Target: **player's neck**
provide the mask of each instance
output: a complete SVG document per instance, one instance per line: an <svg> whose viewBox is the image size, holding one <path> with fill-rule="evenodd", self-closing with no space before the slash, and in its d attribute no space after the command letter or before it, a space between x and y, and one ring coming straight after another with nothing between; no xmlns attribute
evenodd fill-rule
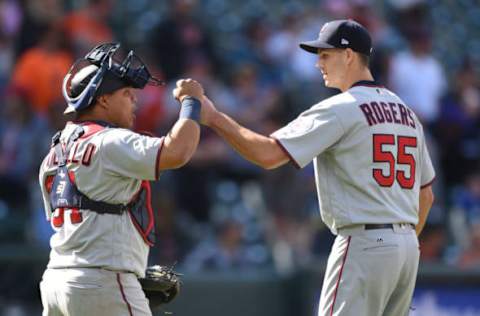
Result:
<svg viewBox="0 0 480 316"><path fill-rule="evenodd" d="M88 111L83 113L79 113L76 117L76 121L83 121L81 122L90 121L102 121L107 123L111 123L106 116L107 115L102 115L96 111L92 110L94 111Z"/></svg>
<svg viewBox="0 0 480 316"><path fill-rule="evenodd" d="M370 71L367 67L361 67L363 68L350 72L350 75L344 81L344 85L339 89L343 92L344 92L351 88L356 82L361 81L373 81L374 79Z"/></svg>

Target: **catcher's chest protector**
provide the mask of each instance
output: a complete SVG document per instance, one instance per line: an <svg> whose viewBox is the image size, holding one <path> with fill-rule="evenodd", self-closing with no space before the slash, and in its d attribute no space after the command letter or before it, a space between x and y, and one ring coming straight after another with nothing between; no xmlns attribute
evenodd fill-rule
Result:
<svg viewBox="0 0 480 316"><path fill-rule="evenodd" d="M58 166L51 182L51 187L49 189L50 202L53 210L62 213L67 209L72 209L72 219L76 222L80 223L82 221L80 209L87 209L102 214L114 214L119 215L126 211L128 211L134 225L147 245L152 246L155 242L155 223L154 214L151 205L151 189L149 181L142 181L139 191L135 195L127 205L115 204L92 200L79 191L75 183L75 176L73 171L68 171L66 164L68 154L73 145L83 134L83 129L80 125L72 134L64 147L60 141L60 132L53 137L52 142L58 162ZM63 225L55 222L58 217L53 216L53 224L56 228Z"/></svg>

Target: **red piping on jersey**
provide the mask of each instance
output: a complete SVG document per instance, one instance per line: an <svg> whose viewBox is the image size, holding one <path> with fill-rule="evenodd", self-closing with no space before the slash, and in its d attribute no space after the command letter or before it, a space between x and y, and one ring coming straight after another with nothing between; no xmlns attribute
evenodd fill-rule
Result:
<svg viewBox="0 0 480 316"><path fill-rule="evenodd" d="M132 197L131 202L137 199L138 193L139 195L143 187L146 191L146 207L148 212L149 222L146 231L143 231L140 225L130 211L129 212L130 217L134 225L147 245L151 246L155 245L150 241L148 240L148 236L154 227L155 221L154 213L151 204L151 189L149 181L143 181L139 189L136 194Z"/></svg>
<svg viewBox="0 0 480 316"><path fill-rule="evenodd" d="M124 301L127 305L129 313L130 316L134 316L133 315L130 303L127 301L126 296L124 292L124 291L120 278L120 273L116 273L117 278L117 282L119 286L122 297Z"/></svg>
<svg viewBox="0 0 480 316"><path fill-rule="evenodd" d="M136 199L143 187L143 182L144 182L143 180L140 186L137 191L133 194L128 203L129 204L133 203Z"/></svg>
<svg viewBox="0 0 480 316"><path fill-rule="evenodd" d="M432 185L432 184L436 179L436 177L434 177L431 181L421 186L421 189L423 189L431 185Z"/></svg>
<svg viewBox="0 0 480 316"><path fill-rule="evenodd" d="M382 88L386 88L382 85L370 84L358 84L354 85L350 88L362 86L365 87L369 87Z"/></svg>
<svg viewBox="0 0 480 316"><path fill-rule="evenodd" d="M342 264L339 275L336 285L335 289L334 294L333 302L331 307L330 316L332 316L334 311L335 301L336 303L337 294L343 271L348 253L350 243L351 239L351 235L350 237L349 235L346 248L342 263Z"/></svg>
<svg viewBox="0 0 480 316"><path fill-rule="evenodd" d="M136 131L137 133L142 135L145 136L154 137L156 138L157 136L151 132L142 130L140 131Z"/></svg>
<svg viewBox="0 0 480 316"><path fill-rule="evenodd" d="M290 160L294 165L297 169L301 169L300 165L296 162L296 161L291 155L288 151L279 140L273 137L270 137L275 140L275 141L286 155L288 156Z"/></svg>
<svg viewBox="0 0 480 316"><path fill-rule="evenodd" d="M163 148L164 142L164 138L162 138L162 140L158 150L157 153L155 164L155 179L158 180L159 178L160 172L159 167L159 163L161 152Z"/></svg>

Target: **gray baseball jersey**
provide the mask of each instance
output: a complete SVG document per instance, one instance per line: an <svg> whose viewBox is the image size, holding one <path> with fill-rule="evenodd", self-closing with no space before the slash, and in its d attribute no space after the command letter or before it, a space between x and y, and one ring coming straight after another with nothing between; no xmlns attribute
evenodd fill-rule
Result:
<svg viewBox="0 0 480 316"><path fill-rule="evenodd" d="M66 210L62 213L58 210L52 210L49 199L48 188L57 167L53 148L41 164L39 178L47 218L55 231L50 241L51 250L48 268L79 268L94 267L112 270L133 272L140 277L144 277L149 248L135 227L128 212L121 215L101 214L85 209L77 210ZM140 189L142 180L153 180L158 178L157 165L163 142L163 138L150 137L138 134L126 129L106 127L95 123L83 123L85 133L75 144L70 151L67 162L68 171L73 171L77 188L90 199L115 204L128 204ZM79 124L69 122L62 133L61 141L65 141Z"/></svg>
<svg viewBox="0 0 480 316"><path fill-rule="evenodd" d="M338 228L356 224L373 223L418 223L419 199L419 190L433 181L435 174L426 146L422 125L411 109L394 93L383 87L361 82L348 90L325 100L311 107L286 126L270 135L277 140L290 156L292 161L299 167L303 167L313 160L321 215L323 220L336 235Z"/></svg>

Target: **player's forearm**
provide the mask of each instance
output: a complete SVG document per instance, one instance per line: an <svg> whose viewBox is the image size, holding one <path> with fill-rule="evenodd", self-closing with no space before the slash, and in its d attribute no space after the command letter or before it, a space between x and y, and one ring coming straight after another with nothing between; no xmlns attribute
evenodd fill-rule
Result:
<svg viewBox="0 0 480 316"><path fill-rule="evenodd" d="M198 123L189 119L179 119L174 125L168 134L165 138L159 162L159 170L178 168L186 164L190 160L196 149L199 142L200 134L200 127Z"/></svg>
<svg viewBox="0 0 480 316"><path fill-rule="evenodd" d="M419 221L417 225L416 226L416 232L417 236L419 236L425 225L429 212L434 200L434 195L430 185L428 187L421 189L420 193L419 204Z"/></svg>
<svg viewBox="0 0 480 316"><path fill-rule="evenodd" d="M260 166L266 169L272 169L277 167L286 163L289 159L274 139L254 132L240 125L227 115L223 113L218 112L214 119L210 122L209 127L211 128L234 148L238 153L251 162Z"/></svg>

